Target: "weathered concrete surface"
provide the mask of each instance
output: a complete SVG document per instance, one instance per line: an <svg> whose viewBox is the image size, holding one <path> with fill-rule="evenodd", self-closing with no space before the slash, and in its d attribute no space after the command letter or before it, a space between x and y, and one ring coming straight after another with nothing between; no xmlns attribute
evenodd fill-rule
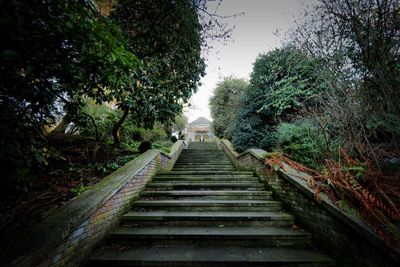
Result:
<svg viewBox="0 0 400 267"><path fill-rule="evenodd" d="M124 215L120 226L114 231L105 246L90 257L89 266L212 266L272 266L335 266L335 261L312 246L312 236L306 231L292 227L295 217L282 210L282 202L273 200L270 192L265 190L265 185L250 171L241 171L235 170L232 163L224 153L219 151L213 143L192 143L188 150L183 152L171 172L158 174L141 195L141 199L135 202L131 211ZM254 150L255 155L262 155L262 150ZM113 250L120 245L123 251ZM147 246L147 250L143 251L143 246Z"/></svg>
<svg viewBox="0 0 400 267"><path fill-rule="evenodd" d="M77 197L73 199L63 206L49 214L45 219L29 228L14 239L15 243L10 243L6 251L2 251L6 262L13 266L34 266L40 264L46 266L77 265L97 242L108 232L130 205L131 201L137 198L139 193L159 170L166 170L172 166L185 144L180 140L174 144L169 155L158 150L149 150L136 158L102 180Z"/></svg>
<svg viewBox="0 0 400 267"><path fill-rule="evenodd" d="M265 165L265 156L266 152L260 149L250 149L240 154L234 151L232 144L227 140L218 140L220 149L224 150L238 168L255 171L259 176L273 192L275 197L283 202L286 209L294 214L298 222L308 228L315 236L314 241L322 248L331 252L342 265L347 266L398 266L400 257L396 251L386 245L381 238L374 233L368 226L353 215L342 210L329 200L327 196L321 193L321 202L317 202L315 198L315 190L308 187L306 181L300 178L307 178L308 174L299 172L288 166L284 166L286 171L280 169L276 171Z"/></svg>

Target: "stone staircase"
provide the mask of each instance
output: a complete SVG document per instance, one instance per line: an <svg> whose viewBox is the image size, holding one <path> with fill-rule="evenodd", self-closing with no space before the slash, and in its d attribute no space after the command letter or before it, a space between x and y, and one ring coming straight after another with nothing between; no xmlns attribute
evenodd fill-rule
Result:
<svg viewBox="0 0 400 267"><path fill-rule="evenodd" d="M308 232L293 226L294 220L293 216L283 211L281 203L273 200L271 192L265 190L264 186L250 171L237 171L227 156L221 151L217 150L215 143L199 143L193 142L180 156L171 172L159 174L141 195L141 199L135 202L132 210L123 216L120 226L113 231L107 241L91 255L88 261L88 266L336 266L336 262L326 255L312 247L312 236Z"/></svg>

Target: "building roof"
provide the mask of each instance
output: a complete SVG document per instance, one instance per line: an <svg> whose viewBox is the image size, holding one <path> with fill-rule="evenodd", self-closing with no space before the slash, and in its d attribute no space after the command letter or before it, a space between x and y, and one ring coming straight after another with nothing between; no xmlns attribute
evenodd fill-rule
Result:
<svg viewBox="0 0 400 267"><path fill-rule="evenodd" d="M190 123L189 122L189 126L202 125L210 125L212 122L206 118L204 117L200 117L198 118Z"/></svg>

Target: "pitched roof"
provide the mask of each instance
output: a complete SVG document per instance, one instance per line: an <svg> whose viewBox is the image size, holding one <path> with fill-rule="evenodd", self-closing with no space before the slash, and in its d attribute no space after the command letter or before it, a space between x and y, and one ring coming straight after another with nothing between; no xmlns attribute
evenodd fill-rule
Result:
<svg viewBox="0 0 400 267"><path fill-rule="evenodd" d="M199 125L210 124L211 124L211 121L204 117L200 117L198 118L190 123L189 122L189 126Z"/></svg>

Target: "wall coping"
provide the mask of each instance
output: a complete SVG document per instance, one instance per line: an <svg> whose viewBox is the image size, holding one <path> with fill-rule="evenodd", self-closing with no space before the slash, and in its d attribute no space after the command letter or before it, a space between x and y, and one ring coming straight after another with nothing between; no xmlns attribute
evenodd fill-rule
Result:
<svg viewBox="0 0 400 267"><path fill-rule="evenodd" d="M148 150L92 186L80 195L72 199L62 206L52 212L40 222L34 224L25 231L16 239L21 241L10 245L12 251L19 252L23 251L23 254L12 262L18 266L22 262L35 262L35 257L43 256L60 244L60 242L66 238L97 210L122 188L126 183L140 172L147 165L161 154L172 159L181 147L185 145L184 141L178 140L172 147L170 153L166 153L157 149ZM27 255L33 255L31 259L27 259Z"/></svg>
<svg viewBox="0 0 400 267"><path fill-rule="evenodd" d="M360 235L376 246L380 250L385 253L395 260L399 260L400 256L398 252L388 245L367 225L354 215L343 210L333 203L325 193L321 192L320 195L321 200L319 203L315 198L315 190L307 186L307 181L300 178L306 178L311 176L306 173L300 172L283 163L287 172L280 168L274 171L301 191L306 196L322 206L325 210L350 227ZM265 164L265 158L268 153L264 150L260 149L249 149L240 154L234 150L233 146L229 140L223 139L218 147L225 145L233 156L238 159L248 154L251 155L264 164Z"/></svg>

